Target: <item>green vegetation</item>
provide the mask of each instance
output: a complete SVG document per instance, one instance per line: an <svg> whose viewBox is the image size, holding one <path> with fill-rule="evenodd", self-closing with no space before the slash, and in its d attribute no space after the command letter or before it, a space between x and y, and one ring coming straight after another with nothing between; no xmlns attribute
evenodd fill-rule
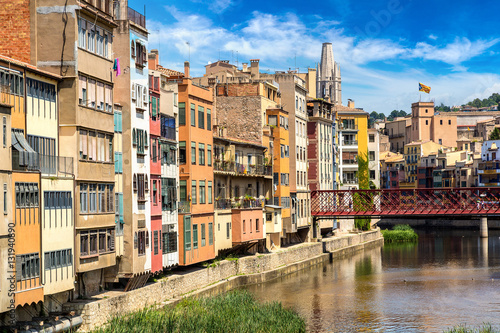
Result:
<svg viewBox="0 0 500 333"><path fill-rule="evenodd" d="M137 332L145 333L180 332L249 332L306 332L305 321L292 310L284 309L279 302L259 304L248 291L234 291L220 295L203 299L189 298L183 300L173 308L163 308L159 309L149 308L121 317L114 318L104 328L94 331L94 333L114 333Z"/></svg>
<svg viewBox="0 0 500 333"><path fill-rule="evenodd" d="M358 181L359 189L370 189L369 169L368 150L365 154L361 154L357 156L358 166ZM365 210L371 207L373 203L373 199L370 194L362 193L355 193L353 196L353 210ZM365 231L370 230L371 226L371 217L355 217L355 228L361 230Z"/></svg>
<svg viewBox="0 0 500 333"><path fill-rule="evenodd" d="M462 106L468 105L471 106L478 108L485 107L489 107L493 105L496 105L500 103L500 94L498 93L493 93L492 95L487 98L481 100L481 99L477 98L472 101L470 101ZM435 107L436 112L437 111L447 112L454 111L458 111L458 109L452 109L448 106L445 106L442 102L440 105Z"/></svg>
<svg viewBox="0 0 500 333"><path fill-rule="evenodd" d="M372 111L370 114L369 121L369 127L372 128L376 120L384 120L386 116L382 113L377 113L376 111ZM395 118L400 117L404 117L408 115L404 110L393 110L387 117L388 122L389 121L393 121Z"/></svg>
<svg viewBox="0 0 500 333"><path fill-rule="evenodd" d="M472 328L465 325L459 325L452 328L443 332L447 333L500 333L500 331L492 327L491 324L483 324L483 325L477 328Z"/></svg>
<svg viewBox="0 0 500 333"><path fill-rule="evenodd" d="M414 242L418 240L418 236L412 228L408 225L395 225L392 230L380 230L384 238L384 243L399 242Z"/></svg>
<svg viewBox="0 0 500 333"><path fill-rule="evenodd" d="M499 128L495 128L491 133L489 137L489 140L500 140L500 132Z"/></svg>

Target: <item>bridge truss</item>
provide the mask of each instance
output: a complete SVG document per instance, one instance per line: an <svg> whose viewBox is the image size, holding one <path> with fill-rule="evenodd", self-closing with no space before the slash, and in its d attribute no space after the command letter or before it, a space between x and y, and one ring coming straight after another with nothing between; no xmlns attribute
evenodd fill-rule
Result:
<svg viewBox="0 0 500 333"><path fill-rule="evenodd" d="M311 192L311 212L314 217L329 216L337 217L348 216L416 216L471 215L487 215L500 214L500 188L482 187L474 188L410 189L349 190L323 190Z"/></svg>

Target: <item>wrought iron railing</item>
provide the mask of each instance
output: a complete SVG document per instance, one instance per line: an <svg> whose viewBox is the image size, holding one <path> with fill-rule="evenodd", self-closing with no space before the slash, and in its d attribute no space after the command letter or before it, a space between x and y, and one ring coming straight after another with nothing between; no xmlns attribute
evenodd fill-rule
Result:
<svg viewBox="0 0 500 333"><path fill-rule="evenodd" d="M44 155L32 152L25 152L13 150L12 155L12 166L13 170L30 171L40 171L42 174L57 175L58 173L68 175L72 175L74 172L73 158L71 157L54 156L50 155Z"/></svg>

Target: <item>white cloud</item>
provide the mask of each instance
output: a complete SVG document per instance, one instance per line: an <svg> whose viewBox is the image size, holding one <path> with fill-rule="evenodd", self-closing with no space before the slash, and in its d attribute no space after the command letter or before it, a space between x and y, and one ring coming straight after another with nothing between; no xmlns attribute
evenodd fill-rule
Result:
<svg viewBox="0 0 500 333"><path fill-rule="evenodd" d="M183 71L182 62L188 59L188 47L185 42L190 42L191 72L193 76L204 75L204 65L219 58L219 51L222 55L222 59L227 59L231 52L238 53L240 62L253 58L261 59L261 68L283 70L293 66L292 62L295 56L301 61L297 64L300 68L313 67L320 57L322 42L329 41L333 43L335 60L341 64L344 102L348 98L356 99L358 107L363 107L368 111L389 112L396 108L409 110L411 103L419 100L418 83L420 81L432 87L431 97L436 98L437 103L454 104L466 103L474 96L487 97L500 83L500 77L496 75L469 73L463 63L482 54L490 54L488 49L498 43L500 39L470 41L468 38L457 38L449 44L431 45L423 41L410 46L405 39L393 40L377 38L361 39L347 34L336 21L327 21L318 17L310 20L314 23L306 23L304 19L292 13L277 15L255 11L249 20L227 29L216 25L208 18L202 15L180 12L175 6L165 6L175 20L166 24L154 21L147 21L150 34L150 46L161 44L163 51L162 59L166 67ZM438 76L419 69L406 69L404 65L410 60L435 61L451 65L453 69L447 74ZM382 61L388 64L395 64L394 71L370 68L370 63ZM221 0L221 4L231 2L227 0Z"/></svg>
<svg viewBox="0 0 500 333"><path fill-rule="evenodd" d="M215 0L210 4L209 9L214 12L218 14L219 14L225 11L226 10L233 4L232 0Z"/></svg>
<svg viewBox="0 0 500 333"><path fill-rule="evenodd" d="M427 60L432 60L441 61L453 65L459 65L459 64L483 53L488 49L499 42L499 38L488 41L482 40L478 40L471 42L468 38L464 37L462 38L456 37L453 42L440 48L429 44L425 42L421 42L417 43L415 49L413 49L409 56L415 58L421 58Z"/></svg>
<svg viewBox="0 0 500 333"><path fill-rule="evenodd" d="M436 40L439 38L436 36L437 35L431 34L427 37L432 40Z"/></svg>

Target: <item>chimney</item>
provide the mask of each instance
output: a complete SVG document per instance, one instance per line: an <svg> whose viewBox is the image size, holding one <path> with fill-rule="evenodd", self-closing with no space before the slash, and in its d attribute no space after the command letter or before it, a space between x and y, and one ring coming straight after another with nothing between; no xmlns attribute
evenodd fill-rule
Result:
<svg viewBox="0 0 500 333"><path fill-rule="evenodd" d="M251 74L251 77L257 79L259 79L259 73L260 75L259 68L259 59L252 59L250 60L251 66L250 70Z"/></svg>
<svg viewBox="0 0 500 333"><path fill-rule="evenodd" d="M158 50L154 49L148 54L148 65L150 70L155 70L158 68L159 62L159 54Z"/></svg>
<svg viewBox="0 0 500 333"><path fill-rule="evenodd" d="M351 108L355 108L355 104L353 100L352 99L348 99L348 107Z"/></svg>
<svg viewBox="0 0 500 333"><path fill-rule="evenodd" d="M184 64L184 77L189 78L190 76L190 72L189 74L190 69L190 65L189 61L185 61Z"/></svg>
<svg viewBox="0 0 500 333"><path fill-rule="evenodd" d="M242 71L245 72L248 70L248 63L242 63L243 68Z"/></svg>

